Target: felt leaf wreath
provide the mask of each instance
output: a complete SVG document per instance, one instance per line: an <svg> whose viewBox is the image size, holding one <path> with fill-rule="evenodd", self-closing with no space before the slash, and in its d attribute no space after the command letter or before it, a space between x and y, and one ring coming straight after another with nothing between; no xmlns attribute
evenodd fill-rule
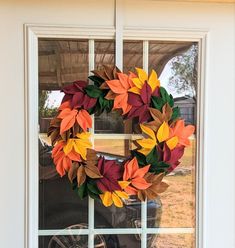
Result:
<svg viewBox="0 0 235 248"><path fill-rule="evenodd" d="M142 69L136 68L137 74L131 72L127 74L123 73L116 67L104 66L102 70L95 70L89 78L93 83L88 86L88 82L78 81L64 87L61 91L65 94L57 115L51 122L48 132L53 145L52 156L57 172L62 178L66 173L75 190L82 199L87 196L100 200L107 207L113 204L118 207L123 207L124 199L128 199L129 195L136 195L140 201L150 200L154 199L168 188L167 184L162 181L165 175L171 172L180 164L180 160L184 153L184 148L190 145L189 137L194 133L194 126L190 125L186 126L180 115L179 108L174 106L174 99L162 86L154 69L149 75ZM144 137L134 141L137 148L131 151L131 155L122 162L107 159L92 149L89 130L92 126L91 114L100 114L104 111L117 111L122 115L124 120L136 118Z"/></svg>

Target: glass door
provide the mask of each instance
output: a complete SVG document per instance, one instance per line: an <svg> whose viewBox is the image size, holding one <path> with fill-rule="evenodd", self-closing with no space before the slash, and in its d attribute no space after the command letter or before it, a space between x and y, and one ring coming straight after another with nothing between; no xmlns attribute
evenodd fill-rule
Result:
<svg viewBox="0 0 235 248"><path fill-rule="evenodd" d="M113 206L106 208L102 204L91 199L80 200L70 183L67 177L60 177L56 172L51 156L52 147L49 139L46 134L51 120L55 115L63 95L60 91L61 87L71 83L76 80L87 80L91 70L100 68L104 65L114 66L116 55L115 40L111 39L48 39L40 38L38 50L39 72L39 100L38 104L39 122L38 150L39 156L39 225L38 229L39 241L38 248L69 248L73 247L86 248L127 248L131 247L140 248L177 248L181 247L188 248L195 248L196 224L196 203L197 175L196 160L197 134L190 137L191 145L187 149L179 167L171 173L165 179L170 185L167 191L154 200L141 203L135 197L124 201L124 207L119 209ZM162 85L173 95L176 105L180 108L181 114L188 124L197 125L198 49L198 44L194 42L177 41L137 40L123 40L123 71L127 72L137 67L141 67L150 72L153 68L158 73ZM116 112L92 117L94 124L91 130L93 145L96 151L109 158L124 160L128 155L133 145L132 141L141 135L136 132L136 121L124 121Z"/></svg>

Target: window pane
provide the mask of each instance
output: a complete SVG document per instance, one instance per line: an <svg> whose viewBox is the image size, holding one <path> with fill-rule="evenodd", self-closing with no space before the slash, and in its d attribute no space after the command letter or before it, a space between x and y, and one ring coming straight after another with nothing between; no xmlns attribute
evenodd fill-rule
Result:
<svg viewBox="0 0 235 248"><path fill-rule="evenodd" d="M131 41L125 40L123 44L123 72L127 73L130 71L135 72L135 68L137 67L142 68L143 66L143 41Z"/></svg>
<svg viewBox="0 0 235 248"><path fill-rule="evenodd" d="M88 247L88 236L86 235L60 235L60 233L57 234L53 236L40 236L39 239L39 248L68 248L73 247L86 248ZM96 242L100 241L101 245L103 242L98 237L96 238ZM105 248L105 246L99 246L97 247Z"/></svg>
<svg viewBox="0 0 235 248"><path fill-rule="evenodd" d="M194 248L195 246L195 238L193 234L162 234L158 235L154 234L150 234L149 236L148 234L148 248L190 248Z"/></svg>
<svg viewBox="0 0 235 248"><path fill-rule="evenodd" d="M60 87L77 79L87 80L88 72L88 41L80 40L51 40L39 39L39 104L38 108L39 114L39 186L39 229L62 229L83 223L88 223L88 203L87 199L81 201L72 188L70 183L66 177L61 178L57 173L51 157L52 146L50 140L47 136L47 132L50 122L57 113L57 109L63 97L63 93L60 92ZM83 214L78 214L81 210Z"/></svg>
<svg viewBox="0 0 235 248"><path fill-rule="evenodd" d="M196 125L196 101L197 97L196 93L197 83L197 69L198 49L197 44L186 42L177 42L173 43L165 42L150 42L149 47L150 54L149 61L149 70L154 69L162 74L160 76L161 85L167 89L167 91L173 95L175 103L180 109L181 117L185 119L187 124L191 124ZM161 215L160 222L157 217L151 221L148 221L148 227L184 227L195 228L195 220L196 208L195 210L196 188L196 134L190 136L191 146L186 147L184 155L179 166L164 179L171 186L159 198L161 206ZM168 61L161 59L164 68L161 68L161 62L159 66L159 57L167 54L169 52Z"/></svg>
<svg viewBox="0 0 235 248"><path fill-rule="evenodd" d="M114 66L115 64L115 44L114 40L95 40L95 69L102 69L102 66L105 65L110 66Z"/></svg>
<svg viewBox="0 0 235 248"><path fill-rule="evenodd" d="M76 80L83 80L87 81L88 73L88 40L52 40L40 39L39 42L39 88L45 90L60 90L61 86L65 85L72 82Z"/></svg>

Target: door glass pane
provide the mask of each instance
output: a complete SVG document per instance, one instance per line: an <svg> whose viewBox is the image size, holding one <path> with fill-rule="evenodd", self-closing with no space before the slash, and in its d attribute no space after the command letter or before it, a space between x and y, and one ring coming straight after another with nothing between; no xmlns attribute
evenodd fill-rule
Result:
<svg viewBox="0 0 235 248"><path fill-rule="evenodd" d="M197 93L198 53L198 44L187 42L159 42L151 41L149 44L149 70L153 69L157 71L160 76L161 85L167 89L167 91L173 95L176 106L180 107L181 116L187 124L191 124L196 126L197 122L196 110L197 98ZM190 137L191 146L185 148L185 152L180 164L175 170L165 177L165 181L171 186L158 198L161 205L161 210L160 221L159 217L149 220L147 224L149 228L156 227L187 228L195 228L196 212L196 148L197 144L196 139L196 133ZM157 236L156 247L194 247L194 235L163 235Z"/></svg>
<svg viewBox="0 0 235 248"><path fill-rule="evenodd" d="M130 71L135 72L135 68L142 68L143 66L143 41L133 41L125 40L123 43L123 71L124 73L128 73Z"/></svg>
<svg viewBox="0 0 235 248"><path fill-rule="evenodd" d="M72 190L71 184L66 177L61 178L57 173L51 155L52 148L50 140L47 136L47 133L50 122L57 114L57 109L63 97L63 93L60 92L61 87L76 80L87 80L88 74L88 40L57 40L39 39L39 122L39 183L39 229L62 229L83 223L88 223L88 199L80 200L75 191ZM78 209L84 214L78 214Z"/></svg>
<svg viewBox="0 0 235 248"><path fill-rule="evenodd" d="M149 235L148 236L148 243L147 248L189 248L193 248L195 247L194 240L195 239L194 234L151 234Z"/></svg>

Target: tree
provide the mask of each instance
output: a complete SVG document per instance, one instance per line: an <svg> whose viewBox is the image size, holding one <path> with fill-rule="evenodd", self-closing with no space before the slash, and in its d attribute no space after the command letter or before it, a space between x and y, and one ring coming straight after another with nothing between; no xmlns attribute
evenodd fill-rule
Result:
<svg viewBox="0 0 235 248"><path fill-rule="evenodd" d="M53 106L49 107L48 106L47 102L51 91L44 90L40 90L42 91L39 91L39 118L43 118L52 117L56 116L57 112L57 108Z"/></svg>
<svg viewBox="0 0 235 248"><path fill-rule="evenodd" d="M171 62L171 67L173 75L170 77L169 82L169 86L175 88L178 94L185 93L185 95L190 95L191 97L195 97L196 95L197 84L198 64L198 46L197 44L193 44L188 51L184 53L173 58Z"/></svg>

